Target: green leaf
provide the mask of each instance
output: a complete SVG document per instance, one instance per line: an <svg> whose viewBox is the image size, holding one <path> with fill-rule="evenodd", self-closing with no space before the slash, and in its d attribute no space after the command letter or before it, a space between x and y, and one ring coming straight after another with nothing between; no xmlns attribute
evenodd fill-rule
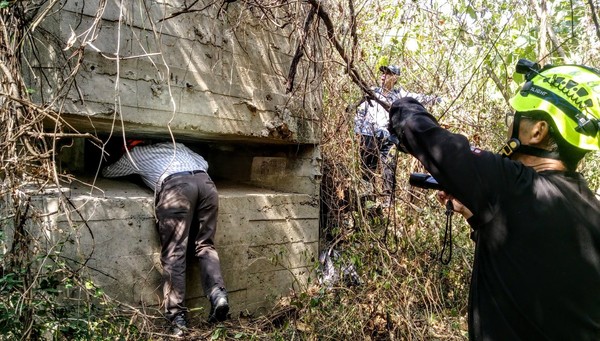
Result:
<svg viewBox="0 0 600 341"><path fill-rule="evenodd" d="M469 14L470 17L475 20L477 19L477 15L473 7L469 5L466 10L467 14Z"/></svg>
<svg viewBox="0 0 600 341"><path fill-rule="evenodd" d="M6 0L2 0L4 1L0 1L0 9L4 9L9 7L10 6L10 2Z"/></svg>

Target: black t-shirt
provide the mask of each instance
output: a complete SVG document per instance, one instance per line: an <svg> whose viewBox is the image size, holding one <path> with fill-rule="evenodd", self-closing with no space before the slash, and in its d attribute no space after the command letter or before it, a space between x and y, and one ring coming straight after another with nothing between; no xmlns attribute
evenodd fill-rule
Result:
<svg viewBox="0 0 600 341"><path fill-rule="evenodd" d="M460 201L473 212L474 216L469 219L476 245L469 301L469 335L471 340L600 340L600 203L579 174L551 171L537 173L534 169L496 154L472 148L465 137L442 129L417 101L404 98L395 104L398 115L393 118L392 124L406 150L419 159L445 190Z"/></svg>

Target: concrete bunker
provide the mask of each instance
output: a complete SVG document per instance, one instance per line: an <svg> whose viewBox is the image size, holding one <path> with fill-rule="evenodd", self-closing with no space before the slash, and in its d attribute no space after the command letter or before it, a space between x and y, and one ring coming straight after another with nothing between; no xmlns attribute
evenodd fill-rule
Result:
<svg viewBox="0 0 600 341"><path fill-rule="evenodd" d="M84 263L94 283L114 297L137 307L158 307L160 300L159 242L155 226L153 193L135 177L126 179L105 179L98 175L101 157L98 141L107 142L107 163L118 156L122 137L167 140L173 136L205 157L220 194L219 225L215 241L230 296L232 314L243 312L260 313L270 308L278 297L306 284L317 256L319 231L320 132L321 90L318 86L321 69L317 63L301 60L296 78L303 93L286 93L286 79L297 44L286 30L266 27L239 3L231 3L227 13L240 22L232 24L223 19L224 13L218 4L169 20L170 15L186 9L179 1L142 0L146 6L108 2L100 12L96 3L66 0L40 28L28 70L34 99L61 113L61 122L46 122L50 133L60 124L63 131L92 137L64 138L58 154L60 173L74 175L58 189L64 196L45 193L38 197L37 205L42 208L48 229L54 233L47 241L65 241L62 256ZM208 305L195 278L197 264L188 264L188 307ZM73 210L62 210L64 197ZM69 58L80 52L82 58ZM94 29L93 38L85 34Z"/></svg>
<svg viewBox="0 0 600 341"><path fill-rule="evenodd" d="M259 314L268 311L279 297L286 294L292 289L304 289L314 267L318 250L318 198L313 194L317 187L314 163L318 161L318 147L309 145L265 144L213 141L196 141L185 139L177 139L205 157L209 163L209 174L217 184L220 199L218 232L215 240L230 297L232 314L246 313ZM154 218L154 193L143 184L137 175L116 179L95 178L102 150L88 140L77 139L68 142L62 149L59 166L65 171L76 176L77 180L62 189L79 211L69 218L76 222L71 239L72 248L65 249L66 257L85 260L95 284L116 298L139 306L158 307L160 300L160 246ZM188 299L190 307L209 308L198 280L198 264L192 261L188 266ZM121 155L122 136L113 136L106 145L107 163ZM68 223L64 216L50 216L50 225L57 226ZM55 207L51 198L44 198L44 206L50 213ZM155 142L169 140L153 137L150 141Z"/></svg>

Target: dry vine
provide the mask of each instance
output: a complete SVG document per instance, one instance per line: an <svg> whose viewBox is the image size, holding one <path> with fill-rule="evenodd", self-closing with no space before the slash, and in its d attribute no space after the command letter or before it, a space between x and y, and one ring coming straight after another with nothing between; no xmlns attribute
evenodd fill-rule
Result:
<svg viewBox="0 0 600 341"><path fill-rule="evenodd" d="M396 210L388 214L370 206L361 197L362 185L358 174L357 147L352 134L353 109L350 104L363 97L377 101L371 92L372 72L375 62L358 45L362 35L357 29L367 1L269 0L186 0L179 9L150 23L155 36L158 40L160 23L197 12L212 10L236 32L246 15L259 19L259 24L274 30L286 29L295 47L290 67L279 75L291 97L300 98L312 91L325 89L328 97L320 117L322 128L321 150L324 164L321 197L324 246L341 250L359 269L363 283L357 287L338 283L334 288L313 286L307 292L294 292L266 316L239 318L218 328L199 322L193 336L203 339L213 336L236 336L263 339L351 339L464 340L466 297L470 253L467 229L463 227L453 263L447 268L437 264L439 215L429 193L410 189L403 185L408 172L422 170L414 160L400 155L397 178ZM82 66L85 47L92 48L102 23L102 14L109 4L106 0L98 0L95 14L66 42L56 41L64 63L60 81L53 83L48 79L41 83L52 84L55 97L48 101L46 89L34 94L25 76L31 69L40 66L32 32L43 30L42 22L61 7L59 0L0 1L0 162L1 198L0 233L0 334L26 339L40 338L40 325L68 320L65 302L55 295L57 287L69 285L69 303L81 307L100 324L105 323L102 331L128 339L158 338L156 318L143 308L127 306L108 297L81 275L80 270L87 269L87 259L65 259L60 252L65 239L51 245L49 252L42 252L50 227L44 220L50 212L40 212L34 203L43 195L57 199L59 212L68 219L79 214L60 189L63 181L77 181L73 176L58 173L56 156L62 145L75 138L91 139L101 150L106 145L92 133L79 132L63 119L61 110L68 91L78 88L76 77ZM424 86L427 91L434 90L445 96L446 104L437 112L448 128L468 134L477 142L494 144L503 105L485 97L481 90L494 83L506 100L510 94L509 73L504 54L498 57L500 35L476 34L468 31L464 14L458 25L461 35L447 37L450 53L434 55L433 60L414 60L407 51L381 52L406 67L403 85ZM462 70L466 75L460 78L451 61L461 61L467 49L460 49L465 40L476 45L477 50ZM555 48L549 52L563 57L571 37L560 42L548 26L549 39ZM596 39L600 36L596 6L589 0L590 18ZM417 2L406 2L405 21L421 14ZM442 35L443 20L429 12L431 25ZM74 321L62 336L76 338L77 326ZM101 54L118 64L124 57L117 51L116 55ZM118 95L113 112L120 112ZM585 60L597 61L592 52ZM503 73L492 67L503 64ZM479 136L492 136L486 141L479 140ZM99 305L114 308L98 311ZM115 114L115 125L123 124ZM80 228L91 232L84 222ZM111 3L123 6L124 1Z"/></svg>
<svg viewBox="0 0 600 341"><path fill-rule="evenodd" d="M39 338L40 325L58 322L69 314L54 294L58 287L68 284L70 291L80 293L72 304L85 306L88 314L97 314L100 321L108 324L105 328L129 339L157 336L155 318L140 308L127 306L108 297L81 275L80 270L86 267L87 260L64 259L60 254L62 239L48 249L40 246L45 243L44 236L54 232L44 221L45 215L31 203L43 195L56 197L59 212L69 219L79 213L60 189L63 181L75 181L70 175L58 173L55 158L64 140L83 138L94 140L101 149L104 143L91 134L78 132L63 119L60 110L69 90L77 88L76 76L82 65L85 46L92 47L107 3L101 0L90 26L66 42L57 41L64 54L63 74L59 84L53 84L55 96L49 103L44 100L45 93L32 94L24 76L28 68L41 62L25 56L36 56L36 50L25 53L27 48L34 47L32 31L44 29L39 25L55 8L59 1L18 1L1 10L0 68L3 76L0 97L2 128L0 139L0 151L3 206L2 231L14 231L14 239L1 241L10 248L3 254L1 276L20 273L16 281L0 287L9 308L2 312L4 319L14 318L15 325L1 325L4 334L26 339ZM275 333L290 321L295 327L292 332L309 338L313 335L327 335L327 328L336 329L334 335L358 329L362 337L369 335L378 338L404 333L405 328L418 330L424 322L421 314L416 318L411 312L410 293L415 293L404 283L396 282L392 291L372 290L374 282L356 290L362 298L357 313L367 318L356 322L352 316L340 326L326 316L327 307L339 301L346 305L353 296L352 290L340 288L343 294L323 292L317 289L304 293L295 293L268 315L237 324L227 324L232 333L251 335ZM293 40L297 42L296 55L287 75L288 91L297 97L321 85L319 71L303 72L305 88L297 89L294 85L300 60L305 59L317 64L342 66L359 90L376 100L359 70L356 50L358 37L355 29L351 30L351 47L345 47L339 37L329 8L319 1L302 2L241 0L237 3L251 14L264 18L266 23L275 27L292 26ZM329 240L329 245L350 247L347 241L362 233L383 252L369 255L377 263L394 258L386 242L381 242L382 231L366 222L374 217L359 208L360 217L353 217L351 212L365 203L358 200L354 154L348 151L357 150L352 141L335 138L336 134L325 127L326 151L323 203L329 213L326 231L335 240ZM170 20L176 17L218 6L223 17L227 17L227 7L234 1L213 1L207 2L193 1L183 9L162 20ZM387 296L391 299L398 295L406 298L407 306L391 315L389 309L377 302L376 296ZM337 128L345 130L349 122L347 114L341 114ZM94 309L98 301L107 306L115 305L116 309L99 312ZM62 335L75 337L79 331L75 322ZM439 310L433 297L428 297L426 310ZM200 328L194 335L205 338L214 331ZM314 311L311 307L315 299L322 304L322 311ZM350 13L350 26L355 27L355 13ZM103 54L118 63L121 57ZM84 220L83 228L93 236ZM235 28L237 18L229 18ZM416 340L420 332L411 332ZM329 60L322 61L322 56L330 56ZM114 112L119 112L118 100ZM328 53L331 48L338 56Z"/></svg>

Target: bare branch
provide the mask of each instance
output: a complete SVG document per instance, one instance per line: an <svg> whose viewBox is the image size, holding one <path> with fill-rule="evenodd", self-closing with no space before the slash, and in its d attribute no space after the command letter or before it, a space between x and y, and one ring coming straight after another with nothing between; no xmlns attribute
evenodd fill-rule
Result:
<svg viewBox="0 0 600 341"><path fill-rule="evenodd" d="M286 89L286 93L290 93L293 89L294 81L297 69L297 66L300 60L304 53L303 53L309 29L314 19L315 12L316 12L314 8L311 8L305 20L302 35L291 64L290 69L288 76Z"/></svg>
<svg viewBox="0 0 600 341"><path fill-rule="evenodd" d="M597 12L593 0L588 0L588 3L590 8L592 20L593 20L595 28L596 28L596 34L599 39L600 39L600 25L598 21Z"/></svg>
<svg viewBox="0 0 600 341"><path fill-rule="evenodd" d="M543 60L551 53L547 51L546 44L546 36L549 37L554 47L554 50L562 57L560 58L567 59L566 54L553 29L550 22L548 24L547 7L546 1L542 1L540 5L536 0L530 0L531 5L535 10L537 18L540 20L540 49L538 52L538 60Z"/></svg>
<svg viewBox="0 0 600 341"><path fill-rule="evenodd" d="M369 86L363 79L350 58L347 54L344 48L336 37L334 25L329 15L325 10L319 0L307 0L314 8L324 24L325 24L328 38L340 56L344 61L346 65L346 69L353 82L366 94L367 99L371 99L374 100L381 105L388 111L391 105L383 101L376 96L375 95Z"/></svg>

